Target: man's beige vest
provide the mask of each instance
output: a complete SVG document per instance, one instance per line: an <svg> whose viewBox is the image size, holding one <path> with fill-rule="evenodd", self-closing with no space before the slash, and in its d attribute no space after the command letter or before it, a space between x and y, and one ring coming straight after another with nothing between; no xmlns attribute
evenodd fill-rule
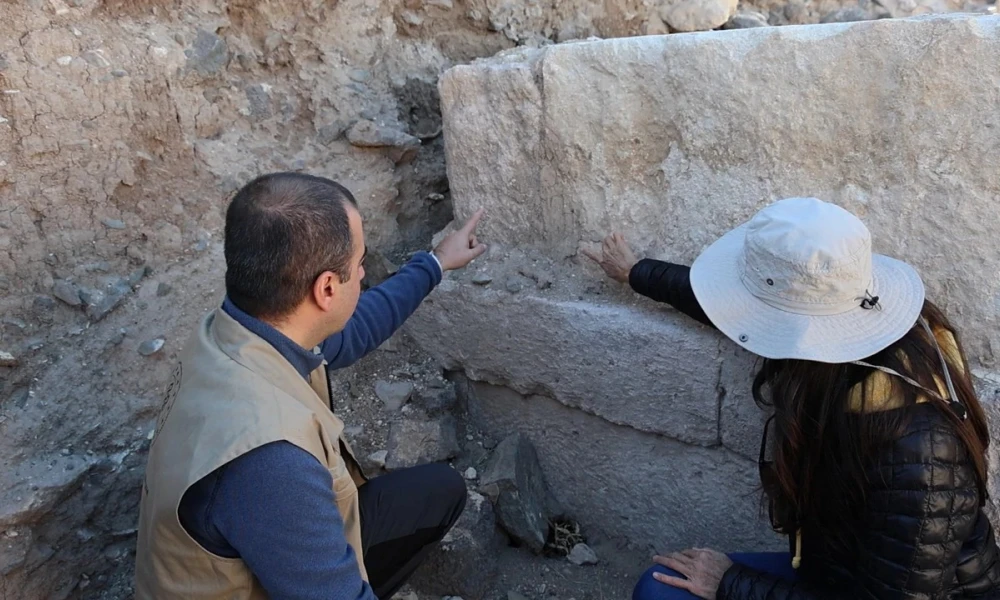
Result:
<svg viewBox="0 0 1000 600"><path fill-rule="evenodd" d="M326 363L312 373L308 382L270 345L219 309L208 315L184 348L159 417L150 450L141 501L136 562L136 599L141 600L254 600L268 597L243 560L216 556L197 544L180 524L177 511L182 495L194 484L223 465L254 449L274 441L287 441L314 455L331 473L337 506L343 519L346 538L355 553L363 579L367 579L363 558L357 486L366 480L342 435L344 423L331 412Z"/></svg>

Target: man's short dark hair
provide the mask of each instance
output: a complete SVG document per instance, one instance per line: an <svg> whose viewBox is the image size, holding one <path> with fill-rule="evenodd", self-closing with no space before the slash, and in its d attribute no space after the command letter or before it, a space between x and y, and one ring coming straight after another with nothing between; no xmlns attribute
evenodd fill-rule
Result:
<svg viewBox="0 0 1000 600"><path fill-rule="evenodd" d="M275 173L259 177L247 184L235 195L226 212L224 251L227 268L225 281L228 297L240 309L258 318L278 319L291 313L309 293L316 278L325 271L333 271L345 282L349 279L353 245L347 209L348 204L356 207L356 200L346 188L329 179L296 173Z"/></svg>

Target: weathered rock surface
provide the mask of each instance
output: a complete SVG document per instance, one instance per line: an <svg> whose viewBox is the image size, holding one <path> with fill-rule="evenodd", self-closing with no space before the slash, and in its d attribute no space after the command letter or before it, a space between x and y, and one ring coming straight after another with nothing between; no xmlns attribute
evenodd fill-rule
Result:
<svg viewBox="0 0 1000 600"><path fill-rule="evenodd" d="M614 422L705 446L717 444L719 424L718 401L719 337L701 326L692 326L676 316L644 308L625 308L571 299L499 292L446 280L406 327L448 369L464 369L471 378L512 387L523 393L541 393Z"/></svg>
<svg viewBox="0 0 1000 600"><path fill-rule="evenodd" d="M381 380L375 383L375 393L389 411L398 411L410 398L414 389L413 383L408 381L391 381Z"/></svg>
<svg viewBox="0 0 1000 600"><path fill-rule="evenodd" d="M476 492L470 492L464 512L437 548L430 553L425 564L418 569L410 582L413 587L428 594L459 596L466 598L485 598L497 575L497 555L506 542L503 535L497 528L494 510L489 500Z"/></svg>
<svg viewBox="0 0 1000 600"><path fill-rule="evenodd" d="M385 467L389 470L394 470L416 466L420 464L445 461L458 455L459 449L454 418L446 416L435 420L404 419L393 423L390 429Z"/></svg>
<svg viewBox="0 0 1000 600"><path fill-rule="evenodd" d="M451 190L459 221L485 205L481 236L492 248L476 269L501 282L530 264L560 273L549 288L477 286L472 273L452 274L411 321L409 331L450 369L464 371L472 380L508 387L529 398L503 416L491 411L479 425L488 433L526 431L538 447L541 463L559 499L584 526L617 530L636 543L694 544L712 538L731 548L738 537L757 547L772 537L755 525L710 524L683 513L664 518L662 505L711 506L714 514L735 514L734 494L754 509L752 461L760 436L761 415L748 394L754 360L712 331L612 284L578 252L612 231L623 231L639 254L689 264L707 244L775 198L809 194L839 203L860 216L872 231L877 251L907 260L922 273L931 300L943 307L961 331L973 368L996 375L1000 345L1000 254L990 216L999 209L1000 182L989 158L1000 151L1000 115L980 111L1000 101L1000 91L985 82L1000 73L1000 17L959 16L843 23L789 29L762 27L697 35L606 40L522 50L448 71L440 83ZM640 466L617 463L631 452L610 439L625 432L652 457L633 457ZM587 420L577 437L559 435L571 413ZM586 449L598 448L620 468L589 464ZM681 489L676 472L682 462L686 475ZM619 494L618 486L635 486L630 494Z"/></svg>
<svg viewBox="0 0 1000 600"><path fill-rule="evenodd" d="M406 133L384 125L380 125L362 118L347 131L347 138L353 145L364 148L385 148L396 163L412 160L421 144L419 139Z"/></svg>
<svg viewBox="0 0 1000 600"><path fill-rule="evenodd" d="M480 482L480 489L494 504L500 525L514 539L538 553L543 550L549 531L549 511L552 504L535 449L530 440L524 435L511 435L496 446Z"/></svg>

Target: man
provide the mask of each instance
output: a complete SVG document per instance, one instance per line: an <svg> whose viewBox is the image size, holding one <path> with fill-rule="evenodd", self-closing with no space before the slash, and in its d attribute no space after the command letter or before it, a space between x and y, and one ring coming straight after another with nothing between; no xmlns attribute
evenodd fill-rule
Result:
<svg viewBox="0 0 1000 600"><path fill-rule="evenodd" d="M463 267L486 250L473 235L482 210L430 253L421 252L383 284L361 294L365 248L362 220L351 192L331 180L292 173L260 176L237 193L227 211L225 231L226 298L222 306L207 316L183 350L156 426L141 500L135 595L139 600L380 599L391 597L461 514L467 496L462 478L446 464L426 465L367 480L342 435L344 423L333 414L327 370L349 366L387 340L440 281L444 271Z"/></svg>

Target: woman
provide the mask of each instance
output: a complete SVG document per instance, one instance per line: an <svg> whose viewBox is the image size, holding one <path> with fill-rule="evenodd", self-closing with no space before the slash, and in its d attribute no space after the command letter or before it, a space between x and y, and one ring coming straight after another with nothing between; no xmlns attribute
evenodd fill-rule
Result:
<svg viewBox="0 0 1000 600"><path fill-rule="evenodd" d="M976 398L961 347L946 317L925 298L920 276L909 265L871 252L870 234L860 220L840 207L814 199L795 198L775 202L703 251L691 268L653 260L637 261L620 234L607 237L601 254L588 253L614 279L629 283L639 293L671 305L699 321L714 326L733 341L764 359L751 386L756 402L773 410L761 444L760 477L774 529L789 536L790 554L729 555L703 548L657 557L634 591L634 600L690 599L771 600L826 598L1000 598L1000 566L992 528L982 509L986 500L988 431L983 410Z"/></svg>

